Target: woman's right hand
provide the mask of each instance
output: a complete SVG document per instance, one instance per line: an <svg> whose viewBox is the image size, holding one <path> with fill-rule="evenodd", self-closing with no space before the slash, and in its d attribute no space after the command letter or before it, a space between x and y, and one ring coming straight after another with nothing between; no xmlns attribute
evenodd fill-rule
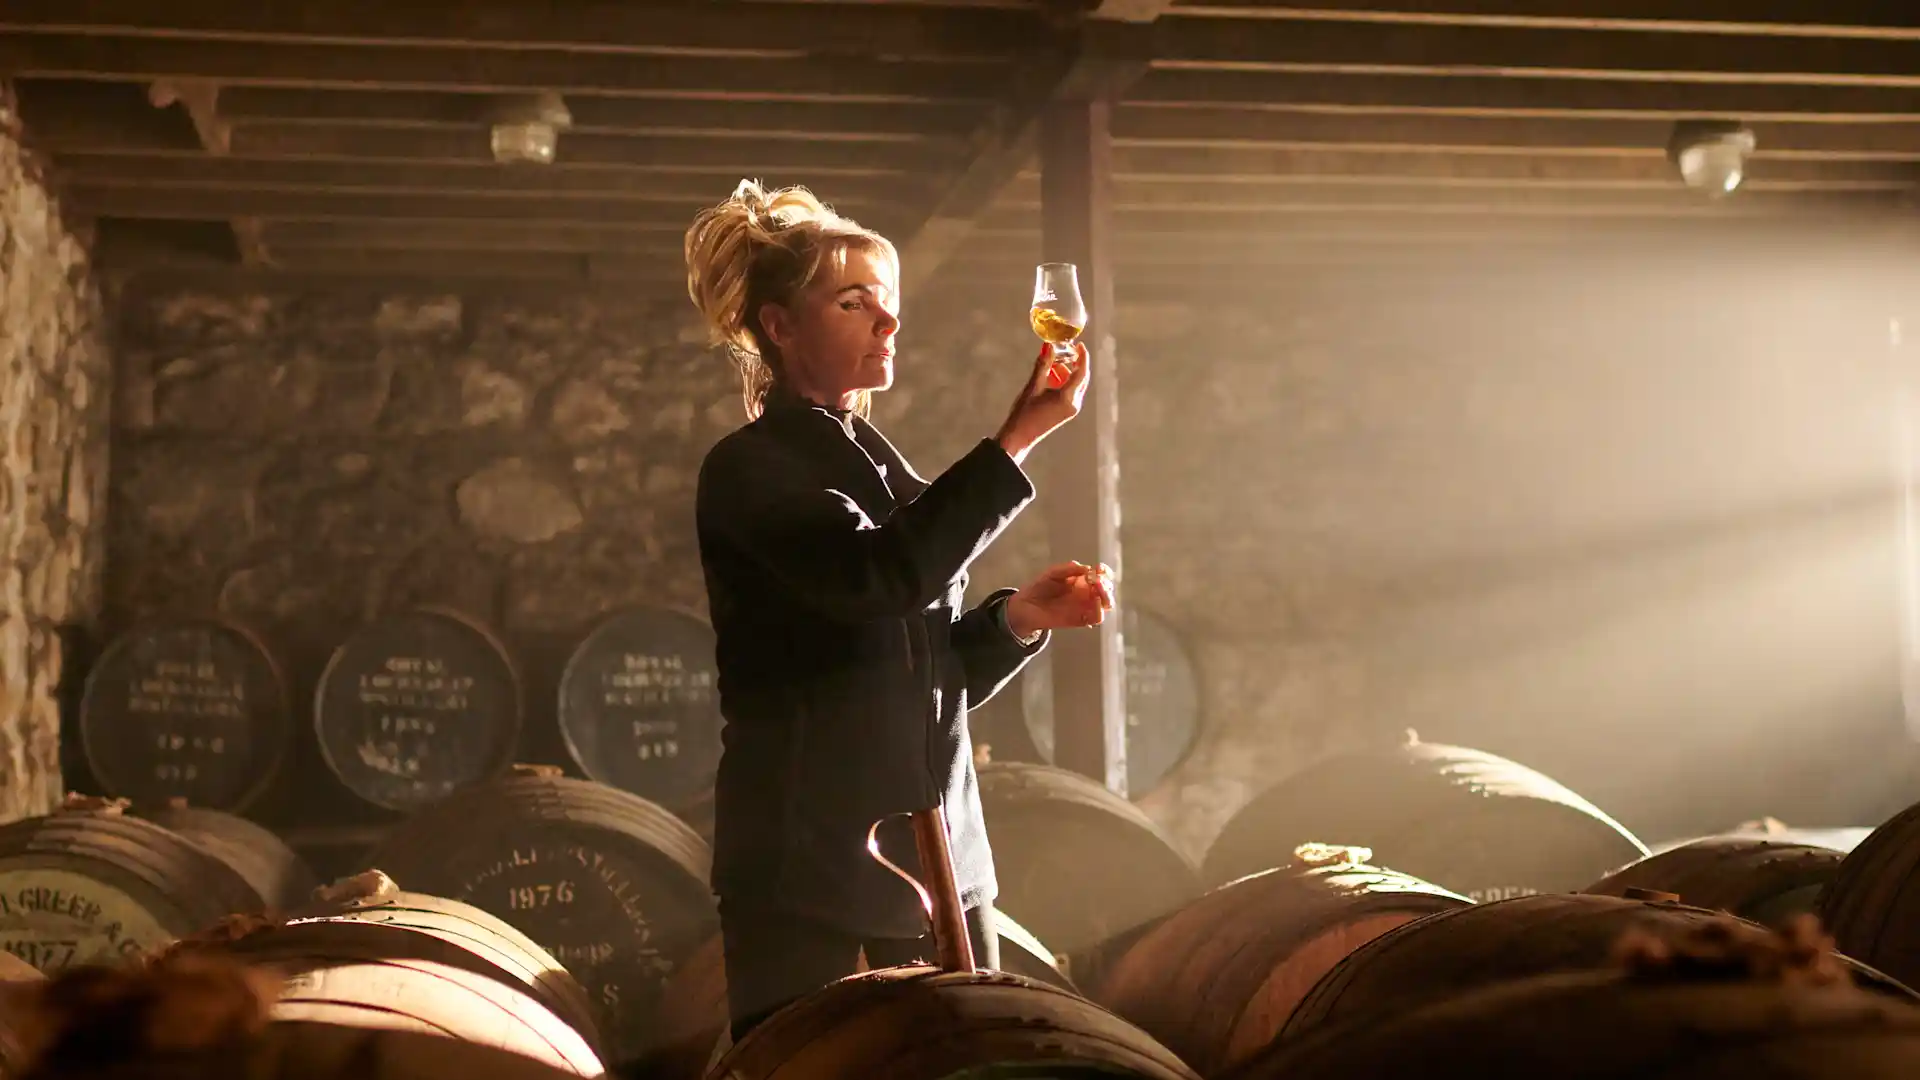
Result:
<svg viewBox="0 0 1920 1080"><path fill-rule="evenodd" d="M1089 350L1083 342L1076 341L1073 346L1075 357L1062 385L1055 386L1050 376L1055 367L1052 344L1043 344L1027 383L1014 403L996 438L998 442L1016 462L1022 462L1028 452L1049 434L1078 415L1084 400L1091 366Z"/></svg>

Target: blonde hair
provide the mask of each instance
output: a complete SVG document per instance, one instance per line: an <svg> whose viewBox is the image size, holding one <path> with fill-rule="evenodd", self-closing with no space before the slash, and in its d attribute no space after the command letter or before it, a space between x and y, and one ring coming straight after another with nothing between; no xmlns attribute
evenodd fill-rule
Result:
<svg viewBox="0 0 1920 1080"><path fill-rule="evenodd" d="M768 391L782 379L781 358L766 336L757 314L765 303L788 304L815 279L824 267L842 262L850 249L863 249L900 265L894 245L883 236L833 211L808 189L796 186L767 191L755 180L743 179L729 198L698 213L685 236L688 294L708 325L712 344L726 345L741 374L743 399L749 420L760 416ZM862 391L855 396L854 411L864 417L870 409L870 392Z"/></svg>

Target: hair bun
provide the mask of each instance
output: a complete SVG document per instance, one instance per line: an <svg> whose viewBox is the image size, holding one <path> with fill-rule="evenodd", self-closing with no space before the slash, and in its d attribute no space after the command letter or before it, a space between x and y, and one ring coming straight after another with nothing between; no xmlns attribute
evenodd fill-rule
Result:
<svg viewBox="0 0 1920 1080"><path fill-rule="evenodd" d="M758 415L761 400L776 378L777 358L762 355L766 347L756 325L757 313L765 302L784 303L811 281L828 259L858 245L880 253L897 266L897 252L884 237L835 212L806 187L767 188L752 178L741 179L728 198L697 213L686 232L684 248L689 296L704 319L712 344L727 346L740 368L748 417Z"/></svg>

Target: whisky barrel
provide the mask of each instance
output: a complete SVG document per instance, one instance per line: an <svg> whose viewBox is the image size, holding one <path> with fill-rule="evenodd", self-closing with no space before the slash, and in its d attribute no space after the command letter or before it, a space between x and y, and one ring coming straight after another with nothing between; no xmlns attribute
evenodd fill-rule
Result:
<svg viewBox="0 0 1920 1080"><path fill-rule="evenodd" d="M155 807L134 810L139 816L188 839L236 871L259 896L268 909L287 909L303 903L317 885L312 873L300 855L273 833L250 820L231 814L174 801Z"/></svg>
<svg viewBox="0 0 1920 1080"><path fill-rule="evenodd" d="M838 981L772 1015L727 1050L710 1075L737 1080L766 1080L773 1077L886 1077L890 1080L956 1080L979 1077L1046 1077L1061 1080L1197 1080L1196 1074L1170 1051L1127 1022L1068 991L1007 973L945 972L931 966L913 965L873 971Z"/></svg>
<svg viewBox="0 0 1920 1080"><path fill-rule="evenodd" d="M1289 866L1245 878L1211 892L1138 935L1100 975L1092 999L1148 1032L1202 1074L1212 1076L1269 1043L1315 984L1342 959L1377 936L1426 916L1471 906L1468 899L1407 875L1364 864L1365 853L1303 850Z"/></svg>
<svg viewBox="0 0 1920 1080"><path fill-rule="evenodd" d="M447 609L425 608L388 615L356 630L332 655L317 686L314 725L324 763L349 791L368 802L389 809L410 810L442 799L459 787L499 775L513 760L521 723L522 698L519 676L503 644L479 622Z"/></svg>
<svg viewBox="0 0 1920 1080"><path fill-rule="evenodd" d="M1221 1080L1388 1080L1445 1075L1490 1080L1766 1077L1770 1080L1905 1080L1920 1071L1920 1007L1840 985L1712 979L1660 981L1611 970L1548 974L1472 989L1403 1014L1383 1016L1275 1042Z"/></svg>
<svg viewBox="0 0 1920 1080"><path fill-rule="evenodd" d="M639 1074L655 1080L701 1080L718 1051L728 1047L729 1011L722 939L717 933L681 964L666 987L654 1025L658 1044ZM1076 989L1045 945L1005 914L992 909L992 924L999 937L1001 970L1076 993Z"/></svg>
<svg viewBox="0 0 1920 1080"><path fill-rule="evenodd" d="M1251 801L1231 819L1204 858L1204 879L1216 885L1284 863L1295 846L1318 841L1369 847L1376 862L1481 901L1578 889L1649 852L1628 830L1564 786L1529 768L1482 751L1410 740L1339 755L1290 776Z"/></svg>
<svg viewBox="0 0 1920 1080"><path fill-rule="evenodd" d="M1700 840L1722 837L1735 837L1749 839L1764 839L1777 843L1795 844L1831 849L1846 855L1872 834L1872 827L1846 827L1824 828L1793 827L1771 817L1743 823L1719 833L1668 840L1647 845L1654 855Z"/></svg>
<svg viewBox="0 0 1920 1080"><path fill-rule="evenodd" d="M1725 836L1702 839L1656 854L1618 870L1583 890L1588 894L1625 897L1634 888L1671 893L1693 906L1722 910L1765 925L1782 925L1795 916L1817 911L1820 894L1837 872L1844 855L1833 849L1745 836Z"/></svg>
<svg viewBox="0 0 1920 1080"><path fill-rule="evenodd" d="M994 853L999 892L995 904L1057 952L1073 954L1184 905L1202 891L1194 867L1161 830L1135 806L1085 777L1054 767L1022 763L994 763L979 769L980 796Z"/></svg>
<svg viewBox="0 0 1920 1080"><path fill-rule="evenodd" d="M1910 984L1920 986L1920 803L1882 824L1844 858L1821 900L1820 916L1842 952Z"/></svg>
<svg viewBox="0 0 1920 1080"><path fill-rule="evenodd" d="M659 1008L650 1025L653 1036L653 1048L636 1074L655 1080L698 1080L705 1075L718 1043L725 1035L729 1025L728 983L725 976L723 938L716 932L678 966L659 998Z"/></svg>
<svg viewBox="0 0 1920 1080"><path fill-rule="evenodd" d="M1729 916L1706 909L1665 901L1651 902L1606 896L1560 894L1527 896L1446 911L1390 931L1359 947L1330 970L1301 1001L1281 1031L1285 1039L1322 1027L1394 1013L1473 988L1544 974L1606 967L1620 935L1633 928L1669 934L1690 931ZM1911 1000L1911 993L1878 973L1843 960L1863 983L1883 995Z"/></svg>
<svg viewBox="0 0 1920 1080"><path fill-rule="evenodd" d="M218 946L244 961L274 970L285 982L273 1014L279 1018L432 1032L513 1051L579 1075L596 1077L603 1071L596 1047L598 1034L592 1009L581 986L546 953L509 926L471 906L442 898L390 891L327 913L257 927Z"/></svg>
<svg viewBox="0 0 1920 1080"><path fill-rule="evenodd" d="M563 670L559 686L558 723L569 754L589 778L636 794L676 810L694 804L712 787L719 763L723 720L719 708L714 633L709 625L696 617L668 609L643 607L618 612L600 623L576 648Z"/></svg>
<svg viewBox="0 0 1920 1080"><path fill-rule="evenodd" d="M1184 761L1198 737L1200 728L1198 683L1191 658L1177 632L1160 617L1131 603L1120 608L1126 677L1127 790L1134 799L1147 794ZM1051 763L1054 757L1053 687L1050 653L1043 652L1028 663L1019 674L1021 707L1028 736L1040 761Z"/></svg>
<svg viewBox="0 0 1920 1080"><path fill-rule="evenodd" d="M78 711L76 739L88 768L104 791L145 804L178 797L209 808L236 810L251 804L275 778L291 744L293 732L285 680L277 660L259 638L239 624L211 618L196 618L141 625L115 638L90 667Z"/></svg>
<svg viewBox="0 0 1920 1080"><path fill-rule="evenodd" d="M49 814L0 826L0 947L47 973L91 962L110 963L145 952L236 913L262 911L267 902L239 871L207 848L151 822L123 815L118 807L81 803Z"/></svg>
<svg viewBox="0 0 1920 1080"><path fill-rule="evenodd" d="M632 794L591 782L549 775L533 769L467 788L403 821L379 847L370 860L407 889L454 898L492 913L539 943L581 982L593 1003L611 1060L626 1061L648 1049L660 991L679 963L716 931L717 917L707 880L711 854L695 834L665 810Z"/></svg>
<svg viewBox="0 0 1920 1080"><path fill-rule="evenodd" d="M47 1068L35 1074L41 1080L203 1080L242 1076L254 1080L569 1080L579 1074L497 1046L458 1041L440 1033L347 1025L306 1020L276 1020L246 1042L156 1056L127 1045L111 1042L76 1065Z"/></svg>

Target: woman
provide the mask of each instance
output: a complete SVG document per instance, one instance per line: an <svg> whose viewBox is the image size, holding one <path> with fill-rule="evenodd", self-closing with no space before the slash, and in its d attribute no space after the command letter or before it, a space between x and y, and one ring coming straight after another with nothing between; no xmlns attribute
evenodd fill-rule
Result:
<svg viewBox="0 0 1920 1080"><path fill-rule="evenodd" d="M1067 562L962 614L967 567L1035 496L1020 464L1036 444L1079 412L1089 373L1082 345L1061 388L1049 388L1049 352L1043 350L1001 429L929 483L866 420L870 395L891 386L900 305L897 253L885 238L835 214L805 189L766 190L744 181L731 198L698 214L686 236L689 292L718 342L728 346L742 371L748 425L719 441L702 464L696 501L699 539L716 643L725 745L716 784L713 886L719 900L734 1038L791 1001L856 971L862 950L875 968L927 957L926 920L916 894L866 852L869 828L882 818L881 849L898 866L918 868L905 813L938 805L945 811L956 875L980 963L996 967L997 947L985 919L997 889L978 793L965 714L1008 682L1057 628L1097 625L1114 603L1104 570Z"/></svg>

